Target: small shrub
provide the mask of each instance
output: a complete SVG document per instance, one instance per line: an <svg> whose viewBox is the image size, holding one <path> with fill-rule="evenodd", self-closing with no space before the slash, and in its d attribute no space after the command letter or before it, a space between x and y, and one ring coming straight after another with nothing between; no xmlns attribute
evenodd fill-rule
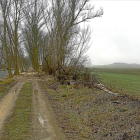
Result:
<svg viewBox="0 0 140 140"><path fill-rule="evenodd" d="M92 70L91 72L91 69L86 68L82 70L84 71L81 72L81 79L84 81L95 83L99 83L100 81L99 75L98 74L93 72Z"/></svg>
<svg viewBox="0 0 140 140"><path fill-rule="evenodd" d="M123 112L128 111L128 108L121 108L120 111Z"/></svg>
<svg viewBox="0 0 140 140"><path fill-rule="evenodd" d="M110 101L114 101L118 100L118 97L112 96L110 97Z"/></svg>
<svg viewBox="0 0 140 140"><path fill-rule="evenodd" d="M0 87L0 93L5 92L5 89L2 87Z"/></svg>
<svg viewBox="0 0 140 140"><path fill-rule="evenodd" d="M10 82L14 82L14 79L7 79L9 80L5 80L1 82L0 83L0 87L2 85L6 85L12 83Z"/></svg>
<svg viewBox="0 0 140 140"><path fill-rule="evenodd" d="M64 93L63 92L62 97L67 97L67 95L68 94Z"/></svg>

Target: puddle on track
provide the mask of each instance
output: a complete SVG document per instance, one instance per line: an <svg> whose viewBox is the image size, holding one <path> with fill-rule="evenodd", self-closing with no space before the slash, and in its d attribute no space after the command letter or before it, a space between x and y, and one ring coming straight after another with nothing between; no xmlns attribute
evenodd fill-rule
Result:
<svg viewBox="0 0 140 140"><path fill-rule="evenodd" d="M50 115L46 105L46 102L37 82L35 80L33 83L33 115L34 113L33 123L34 135L35 135L34 139L39 140L57 140L55 132L50 122Z"/></svg>

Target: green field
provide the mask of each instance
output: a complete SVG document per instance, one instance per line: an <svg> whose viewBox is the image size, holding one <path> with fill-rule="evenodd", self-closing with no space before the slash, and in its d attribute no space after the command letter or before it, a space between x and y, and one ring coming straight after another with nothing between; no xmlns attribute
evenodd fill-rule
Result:
<svg viewBox="0 0 140 140"><path fill-rule="evenodd" d="M100 77L103 84L109 89L115 92L119 92L119 93L131 95L135 96L140 97L140 69L113 69L97 68L99 69L94 69L94 71L98 73Z"/></svg>

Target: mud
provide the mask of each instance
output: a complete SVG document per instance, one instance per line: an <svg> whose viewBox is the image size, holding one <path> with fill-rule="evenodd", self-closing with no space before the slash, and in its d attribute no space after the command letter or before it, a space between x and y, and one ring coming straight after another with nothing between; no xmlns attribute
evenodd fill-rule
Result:
<svg viewBox="0 0 140 140"><path fill-rule="evenodd" d="M28 72L22 73L22 74L18 76L14 76L14 80L19 82L14 86L13 86L6 96L0 101L0 137L1 137L3 130L5 122L6 124L6 119L12 114L12 110L18 97L18 95L24 83L30 81L32 84L32 91L33 95L32 102L32 109L31 114L32 112L32 118L31 123L32 121L31 131L32 133L31 140L65 140L64 136L63 135L60 131L59 127L58 127L56 119L51 108L51 106L45 94L40 88L39 84L38 83L39 80L45 80L46 77L41 79L36 72L30 71Z"/></svg>
<svg viewBox="0 0 140 140"><path fill-rule="evenodd" d="M25 83L23 82L19 82L14 86L13 86L6 96L1 100L0 105L0 131L1 133L6 119L12 112L12 110L15 104L16 99L17 101L18 95L19 94L21 87L22 89L22 85Z"/></svg>
<svg viewBox="0 0 140 140"><path fill-rule="evenodd" d="M36 140L59 140L59 139L63 140L62 136L60 134L59 128L57 126L57 122L56 124L55 120L51 114L52 113L48 106L47 100L45 96L46 95L41 92L39 85L37 81L33 82L33 99L32 103L33 107L32 109L33 117L33 121L32 125L34 134L32 135L34 135L33 139ZM58 134L59 132L59 136Z"/></svg>

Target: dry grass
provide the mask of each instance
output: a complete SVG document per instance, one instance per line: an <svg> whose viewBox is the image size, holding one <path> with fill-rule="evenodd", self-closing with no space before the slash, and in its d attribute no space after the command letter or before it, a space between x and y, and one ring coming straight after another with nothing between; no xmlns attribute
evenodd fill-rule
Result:
<svg viewBox="0 0 140 140"><path fill-rule="evenodd" d="M126 95L122 96L122 95L117 97L108 93L94 89L92 89L85 87L79 87L75 88L74 86L62 85L55 84L51 82L47 82L45 83L41 83L42 87L46 89L46 94L51 102L52 106L60 124L61 124L63 130L67 137L67 140L75 139L79 140L86 140L84 139L91 140L95 139L98 140L105 140L109 139L111 140L116 139L114 140L132 139L136 139L140 137L139 132L140 134L140 103L138 100L134 100L127 96Z"/></svg>
<svg viewBox="0 0 140 140"><path fill-rule="evenodd" d="M16 84L16 82L12 79L8 79L6 80L2 80L0 83L0 98L2 98L12 86Z"/></svg>

